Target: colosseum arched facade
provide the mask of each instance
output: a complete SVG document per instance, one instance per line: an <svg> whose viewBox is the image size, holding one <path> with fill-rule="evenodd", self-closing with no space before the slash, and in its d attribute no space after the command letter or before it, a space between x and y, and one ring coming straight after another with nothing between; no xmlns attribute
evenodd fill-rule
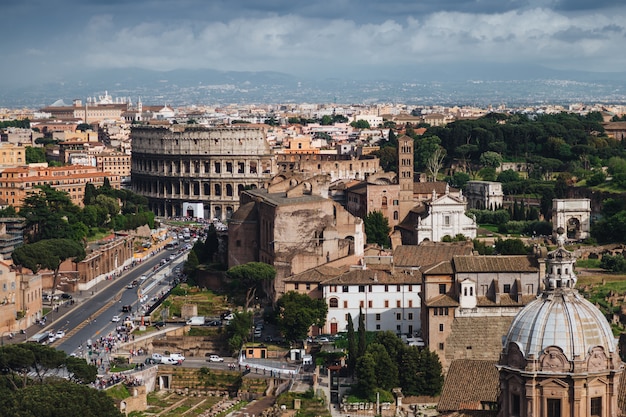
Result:
<svg viewBox="0 0 626 417"><path fill-rule="evenodd" d="M275 166L273 153L268 143L263 129L249 126L207 127L196 125L177 124L168 126L136 126L131 129L132 147L132 157L131 174L133 191L148 198L150 208L157 216L172 217L196 217L228 219L239 206L239 193L248 188L260 188L274 174ZM203 207L203 213L183 213L183 203L192 203L185 207Z"/></svg>

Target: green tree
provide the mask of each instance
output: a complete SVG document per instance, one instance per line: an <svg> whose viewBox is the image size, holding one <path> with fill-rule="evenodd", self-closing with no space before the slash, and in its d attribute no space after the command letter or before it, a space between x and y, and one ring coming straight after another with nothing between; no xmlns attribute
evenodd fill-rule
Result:
<svg viewBox="0 0 626 417"><path fill-rule="evenodd" d="M371 354L365 353L357 359L357 363L355 369L358 381L357 388L361 395L366 398L373 396L377 387L376 365L375 360Z"/></svg>
<svg viewBox="0 0 626 417"><path fill-rule="evenodd" d="M375 243L383 247L389 247L390 243L389 234L391 230L387 218L383 215L381 211L373 211L366 216L364 220L365 231L367 238L367 243Z"/></svg>
<svg viewBox="0 0 626 417"><path fill-rule="evenodd" d="M77 357L68 356L65 362L65 366L69 374L69 380L76 383L85 384L89 384L95 382L97 378L97 367L93 365L88 364L85 360Z"/></svg>
<svg viewBox="0 0 626 417"><path fill-rule="evenodd" d="M394 332L390 331L384 331L380 332L376 332L375 342L383 345L391 358L396 364L400 364L403 350L406 345L402 341Z"/></svg>
<svg viewBox="0 0 626 417"><path fill-rule="evenodd" d="M87 183L85 186L83 202L84 206L88 206L96 203L96 199L97 193L96 187L91 183Z"/></svg>
<svg viewBox="0 0 626 417"><path fill-rule="evenodd" d="M321 118L320 123L322 125L331 125L333 124L333 120L331 116L327 115L325 115Z"/></svg>
<svg viewBox="0 0 626 417"><path fill-rule="evenodd" d="M252 328L253 320L252 312L237 312L233 314L233 318L226 327L226 331L228 338L228 342L232 353L238 352L249 336Z"/></svg>
<svg viewBox="0 0 626 417"><path fill-rule="evenodd" d="M350 127L351 126L358 129L370 129L370 123L365 120L359 119L361 120L354 121L350 123Z"/></svg>
<svg viewBox="0 0 626 417"><path fill-rule="evenodd" d="M366 344L367 346L366 340L365 317L360 307L359 311L358 332L358 353L357 357L360 358L365 354L366 350Z"/></svg>
<svg viewBox="0 0 626 417"><path fill-rule="evenodd" d="M18 214L26 219L26 228L28 231L28 240L32 242L44 239L64 238L68 238L74 235L74 231L70 225L78 221L78 216L80 212L80 208L72 203L68 193L56 190L48 185L34 187L39 191L28 193Z"/></svg>
<svg viewBox="0 0 626 417"><path fill-rule="evenodd" d="M497 177L497 181L503 183L515 182L520 180L520 178L519 173L511 169L509 169L501 172Z"/></svg>
<svg viewBox="0 0 626 417"><path fill-rule="evenodd" d="M456 171L451 178L450 183L451 186L461 189L463 189L468 182L471 180L470 175L464 172Z"/></svg>
<svg viewBox="0 0 626 417"><path fill-rule="evenodd" d="M195 280L196 273L199 265L199 261L197 255L195 251L190 251L185 262L183 266L183 273Z"/></svg>
<svg viewBox="0 0 626 417"><path fill-rule="evenodd" d="M273 299L273 287L276 271L273 266L260 262L249 262L249 263L233 266L225 273L231 282L231 293L235 296L243 299L244 308L248 309L251 303L255 301L258 296L263 296L267 298Z"/></svg>
<svg viewBox="0 0 626 417"><path fill-rule="evenodd" d="M347 366L349 375L353 375L355 369L357 357L357 344L356 337L352 315L348 313L347 328L347 337L348 347L347 351L348 355Z"/></svg>
<svg viewBox="0 0 626 417"><path fill-rule="evenodd" d="M41 147L37 147L27 146L25 149L25 158L27 164L36 163L41 163L46 162L46 157L45 148Z"/></svg>
<svg viewBox="0 0 626 417"><path fill-rule="evenodd" d="M410 346L406 346L402 352L400 380L400 385L403 389L404 395L424 395L435 396L441 393L444 380L442 371L442 367L437 354L427 349Z"/></svg>
<svg viewBox="0 0 626 417"><path fill-rule="evenodd" d="M96 197L95 205L96 203L100 207L104 208L110 217L112 217L120 213L120 208L117 199L107 195L101 194Z"/></svg>
<svg viewBox="0 0 626 417"><path fill-rule="evenodd" d="M375 371L377 379L377 387L381 388L388 391L399 385L398 372L398 368L396 363L390 356L384 345L377 343L372 343L368 345L366 354L371 354L375 363Z"/></svg>
<svg viewBox="0 0 626 417"><path fill-rule="evenodd" d="M479 162L481 166L495 169L501 166L502 162L502 156L496 152L490 151L482 153L479 159Z"/></svg>
<svg viewBox="0 0 626 417"><path fill-rule="evenodd" d="M429 161L437 162L442 155L445 156L445 149L441 145L441 139L437 136L431 135L415 140L415 147L414 151L415 161L415 169L424 171L428 170Z"/></svg>
<svg viewBox="0 0 626 417"><path fill-rule="evenodd" d="M426 162L426 169L432 181L437 181L438 174L441 169L444 159L446 155L446 151L442 146L438 146L429 157Z"/></svg>
<svg viewBox="0 0 626 417"><path fill-rule="evenodd" d="M96 390L88 386L62 380L54 380L42 385L30 386L8 393L11 401L5 401L2 415L20 417L33 417L37 416L54 417L123 417L122 413L116 409L114 402L104 391Z"/></svg>
<svg viewBox="0 0 626 417"><path fill-rule="evenodd" d="M421 370L427 383L427 384L423 391L422 395L435 396L439 395L443 387L444 379L442 371L442 367L438 355L428 349L420 349L421 363Z"/></svg>
<svg viewBox="0 0 626 417"><path fill-rule="evenodd" d="M325 323L328 310L328 307L325 301L320 299L314 299L305 294L301 294L294 291L289 291L280 298L277 303L278 319L278 324L282 333L288 341L293 341L305 339L311 326L315 325L321 328Z"/></svg>
<svg viewBox="0 0 626 417"><path fill-rule="evenodd" d="M382 147L378 150L371 153L371 154L378 157L380 162L381 166L385 172L397 172L398 166L398 156L396 147L388 146Z"/></svg>
<svg viewBox="0 0 626 417"><path fill-rule="evenodd" d="M499 254L504 255L525 255L529 253L529 248L525 246L521 239L509 239L503 240L499 238L495 242L495 249Z"/></svg>
<svg viewBox="0 0 626 417"><path fill-rule="evenodd" d="M62 263L70 258L75 262L79 262L85 258L86 254L85 250L82 244L74 240L68 239L48 239L29 244L24 245L15 249L12 254L12 259L15 265L19 267L25 267L36 273L42 269L47 269L53 271L52 294L54 294L57 284L59 269Z"/></svg>

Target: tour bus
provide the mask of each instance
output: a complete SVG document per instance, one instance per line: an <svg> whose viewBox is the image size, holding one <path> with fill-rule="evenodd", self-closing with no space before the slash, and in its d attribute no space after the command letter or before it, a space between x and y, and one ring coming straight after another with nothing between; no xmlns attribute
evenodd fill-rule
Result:
<svg viewBox="0 0 626 417"><path fill-rule="evenodd" d="M38 333L34 335L28 339L29 342L38 343L40 344L45 342L49 340L50 332L46 331L44 332Z"/></svg>

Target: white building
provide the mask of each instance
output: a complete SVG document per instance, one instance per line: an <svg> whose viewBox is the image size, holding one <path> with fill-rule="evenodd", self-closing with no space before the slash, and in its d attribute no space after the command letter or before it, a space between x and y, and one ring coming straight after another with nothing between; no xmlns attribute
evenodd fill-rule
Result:
<svg viewBox="0 0 626 417"><path fill-rule="evenodd" d="M413 274L401 272L391 273L379 270L356 269L325 281L321 283L323 297L329 306L327 318L323 333L333 334L347 331L348 315L352 316L355 332L358 328L359 316L361 310L365 317L365 327L367 331L392 331L398 334L415 334L421 329L420 322L420 291L421 275L417 270Z"/></svg>
<svg viewBox="0 0 626 417"><path fill-rule="evenodd" d="M454 237L459 234L463 234L470 239L476 238L477 225L476 220L465 214L466 207L466 203L463 197L456 197L451 195L447 192L443 195L438 197L433 190L432 199L425 203L427 210L427 214L423 216L418 216L418 223L416 227L417 239L418 244L425 240L440 242L444 236Z"/></svg>

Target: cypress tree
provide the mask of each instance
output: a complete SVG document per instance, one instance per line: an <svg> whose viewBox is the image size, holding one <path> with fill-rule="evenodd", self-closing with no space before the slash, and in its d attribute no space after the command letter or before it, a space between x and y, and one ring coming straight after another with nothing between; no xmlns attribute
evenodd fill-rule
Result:
<svg viewBox="0 0 626 417"><path fill-rule="evenodd" d="M365 317L360 307L359 313L358 336L359 337L358 342L358 358L360 358L364 355L366 350Z"/></svg>
<svg viewBox="0 0 626 417"><path fill-rule="evenodd" d="M347 332L348 346L348 358L347 365L349 374L353 376L357 358L357 350L356 335L354 329L354 325L352 315L348 314Z"/></svg>

